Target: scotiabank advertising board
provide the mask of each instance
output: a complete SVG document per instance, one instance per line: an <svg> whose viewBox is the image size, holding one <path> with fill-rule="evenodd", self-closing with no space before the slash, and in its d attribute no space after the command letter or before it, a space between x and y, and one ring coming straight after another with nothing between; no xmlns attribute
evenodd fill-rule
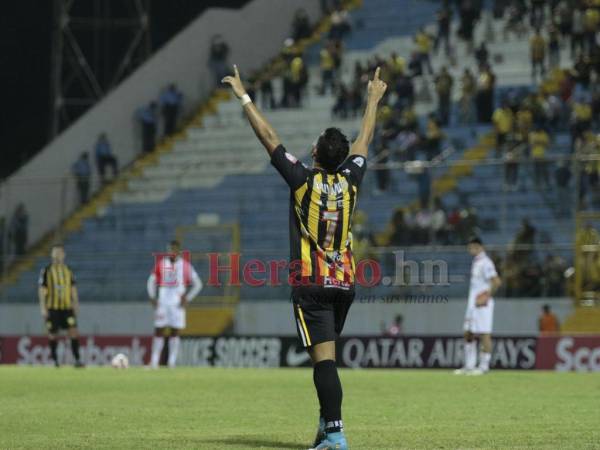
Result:
<svg viewBox="0 0 600 450"><path fill-rule="evenodd" d="M398 338L361 336L340 338L337 347L337 359L339 366L349 368L430 368L449 369L461 366L463 362L463 341L461 336L403 336ZM179 366L250 367L308 367L310 363L308 356L295 337L267 336L233 336L205 337L199 336L182 338L178 360ZM495 369L504 369L578 371L600 371L600 336L568 336L548 337L526 336L500 336L494 338L491 367ZM133 366L147 364L150 356L152 336L89 336L81 338L82 359L88 365L109 365L113 356L118 353L125 353ZM45 336L0 337L0 364L39 365L51 364L49 348ZM65 364L72 363L68 340L61 340L58 349L60 360Z"/></svg>
<svg viewBox="0 0 600 450"><path fill-rule="evenodd" d="M546 370L569 371L600 371L600 336L596 335L581 335L577 336L542 336L538 338L537 349L536 369Z"/></svg>
<svg viewBox="0 0 600 450"><path fill-rule="evenodd" d="M142 365L149 362L152 337L142 336L86 336L80 338L80 350L82 360L89 365L110 365L112 357L120 352L127 355L131 365ZM8 336L4 337L0 336L0 363L7 364L32 365L41 365L52 364L47 338L39 336ZM64 364L72 364L72 358L68 339L59 339L57 351L59 360Z"/></svg>

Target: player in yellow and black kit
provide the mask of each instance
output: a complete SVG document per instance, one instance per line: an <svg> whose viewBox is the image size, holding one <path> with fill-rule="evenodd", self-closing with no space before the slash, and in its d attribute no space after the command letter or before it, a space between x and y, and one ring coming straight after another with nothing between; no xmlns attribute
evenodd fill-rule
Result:
<svg viewBox="0 0 600 450"><path fill-rule="evenodd" d="M71 348L75 362L75 367L83 367L80 357L79 346L79 341L76 318L79 306L78 294L75 282L75 277L72 271L65 263L65 252L62 245L53 245L51 252L52 262L41 271L39 281L38 294L41 313L46 325L51 353L55 366L59 366L57 351L57 335L61 329L67 330L71 341Z"/></svg>
<svg viewBox="0 0 600 450"><path fill-rule="evenodd" d="M241 102L251 126L271 157L271 161L290 187L290 233L291 255L290 272L293 285L292 297L298 333L311 358L314 368L313 377L320 405L320 424L314 446L316 450L347 450L341 417L342 390L335 362L335 341L340 335L349 309L354 297L354 263L352 255L352 216L361 182L365 172L368 148L373 136L378 105L386 89L386 84L379 79L379 67L369 83L367 105L359 136L351 147L346 137L337 128L328 128L321 135L313 147L312 154L314 164L312 168L306 167L283 147L275 131L261 114L246 93L236 66L233 76L224 77L223 82L229 84Z"/></svg>

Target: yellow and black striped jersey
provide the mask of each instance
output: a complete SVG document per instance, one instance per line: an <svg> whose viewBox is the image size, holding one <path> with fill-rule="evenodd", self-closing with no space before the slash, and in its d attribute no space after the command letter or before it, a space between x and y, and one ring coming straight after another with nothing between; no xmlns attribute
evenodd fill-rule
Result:
<svg viewBox="0 0 600 450"><path fill-rule="evenodd" d="M46 308L49 310L64 310L73 308L72 301L72 288L76 283L75 276L69 267L63 263L51 263L41 271L39 279L39 286L43 286L47 289L46 302Z"/></svg>
<svg viewBox="0 0 600 450"><path fill-rule="evenodd" d="M291 190L290 207L290 279L294 286L311 284L348 289L354 286L354 262L352 254L352 218L360 185L366 170L366 159L359 155L352 155L333 173L329 173L322 169L308 169L282 146L278 146L271 155L271 162L288 184Z"/></svg>

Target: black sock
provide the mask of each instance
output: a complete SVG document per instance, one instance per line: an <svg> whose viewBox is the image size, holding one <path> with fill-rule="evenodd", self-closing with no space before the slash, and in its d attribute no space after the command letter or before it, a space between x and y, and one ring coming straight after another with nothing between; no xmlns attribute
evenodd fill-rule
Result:
<svg viewBox="0 0 600 450"><path fill-rule="evenodd" d="M52 339L50 341L49 339L49 344L52 360L54 361L55 365L58 365L57 348L57 344L56 340Z"/></svg>
<svg viewBox="0 0 600 450"><path fill-rule="evenodd" d="M326 423L326 433L342 431L341 411L342 397L342 387L338 375L335 361L331 360L323 360L314 365L313 379L321 407L321 417L323 417Z"/></svg>
<svg viewBox="0 0 600 450"><path fill-rule="evenodd" d="M80 362L79 346L80 346L78 338L71 338L71 348L73 356L76 362Z"/></svg>

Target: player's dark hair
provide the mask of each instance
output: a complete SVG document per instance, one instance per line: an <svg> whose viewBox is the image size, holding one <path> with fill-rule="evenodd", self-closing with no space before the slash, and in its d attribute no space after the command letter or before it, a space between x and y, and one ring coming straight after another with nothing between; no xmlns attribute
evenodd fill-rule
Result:
<svg viewBox="0 0 600 450"><path fill-rule="evenodd" d="M473 236L469 238L468 243L469 244L476 244L483 245L482 240L477 236Z"/></svg>
<svg viewBox="0 0 600 450"><path fill-rule="evenodd" d="M345 135L337 128L327 128L318 139L316 147L316 155L315 160L320 166L328 172L334 172L343 161L347 158L349 151L349 142Z"/></svg>
<svg viewBox="0 0 600 450"><path fill-rule="evenodd" d="M181 248L181 243L177 240L171 240L169 244L172 248L173 247Z"/></svg>

